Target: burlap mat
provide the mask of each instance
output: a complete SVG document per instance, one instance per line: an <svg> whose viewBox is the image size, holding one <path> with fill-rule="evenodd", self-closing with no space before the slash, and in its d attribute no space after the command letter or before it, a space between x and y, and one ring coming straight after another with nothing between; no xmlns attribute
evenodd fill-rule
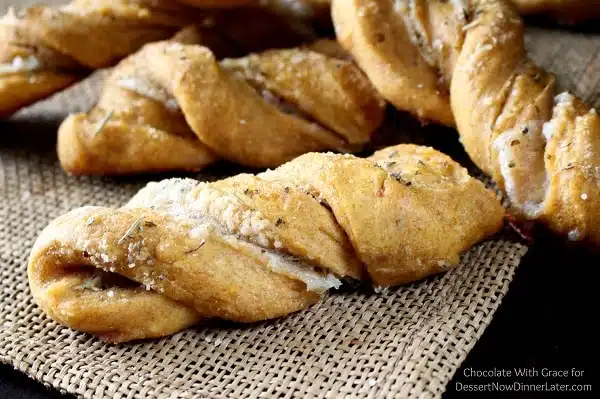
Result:
<svg viewBox="0 0 600 399"><path fill-rule="evenodd" d="M85 398L228 397L413 397L438 398L488 324L506 292L526 247L502 236L481 244L465 255L462 264L456 270L420 283L379 293L361 289L334 294L307 310L280 320L245 326L222 323L198 327L161 340L116 346L107 345L89 336L61 327L44 316L29 296L26 274L28 252L41 229L53 218L73 208L87 204L117 206L123 203L147 181L164 177L150 176L125 179L77 178L67 177L59 168L54 150L55 128L66 113L88 108L95 99L98 83L98 76L21 113L10 121L1 122L0 155L0 361L7 363L50 386ZM536 28L528 38L535 59L561 75L561 82L575 88L591 102L598 102L598 77L590 72L600 46L600 39L566 33L550 33ZM216 167L198 178L213 178L228 171ZM6 6L9 1L1 1L0 6Z"/></svg>

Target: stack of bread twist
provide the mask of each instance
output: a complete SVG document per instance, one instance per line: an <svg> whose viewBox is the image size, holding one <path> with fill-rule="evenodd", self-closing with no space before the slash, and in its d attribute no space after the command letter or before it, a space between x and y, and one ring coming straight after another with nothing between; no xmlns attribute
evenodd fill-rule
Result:
<svg viewBox="0 0 600 399"><path fill-rule="evenodd" d="M94 69L114 66L96 105L88 112L68 116L58 131L58 156L64 169L71 174L122 174L170 171L195 171L221 159L256 168L276 168L256 175L244 174L210 184L177 178L149 184L121 209L86 207L72 211L49 224L32 249L28 276L34 297L46 313L59 322L114 342L167 335L209 317L248 323L282 316L309 306L346 279L367 280L378 286L404 285L453 268L466 250L502 229L504 210L495 196L453 160L431 148L408 145L392 146L363 159L350 154L363 150L383 124L386 107L411 113L421 120L455 127L470 158L503 189L515 217L542 223L571 240L600 245L600 120L596 112L569 93L556 94L554 77L529 61L524 47L522 13L563 11L574 18L599 11L596 2L472 0L378 0L216 1L77 0L59 8L38 6L21 12L12 11L0 21L0 112L6 116L79 80ZM336 40L318 35L326 19L333 25Z"/></svg>

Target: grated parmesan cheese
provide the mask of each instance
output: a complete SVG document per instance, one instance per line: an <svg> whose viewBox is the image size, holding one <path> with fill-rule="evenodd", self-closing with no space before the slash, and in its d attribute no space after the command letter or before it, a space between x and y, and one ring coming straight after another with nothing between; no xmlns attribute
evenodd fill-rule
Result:
<svg viewBox="0 0 600 399"><path fill-rule="evenodd" d="M137 77L126 77L118 80L117 83L118 86L131 91L141 96L149 98L164 104L167 109L174 110L178 110L179 106L177 102L167 91L147 80Z"/></svg>
<svg viewBox="0 0 600 399"><path fill-rule="evenodd" d="M41 68L41 64L37 58L33 55L29 55L29 56L25 58L18 56L13 59L11 63L6 63L0 64L0 75L12 74L17 73L26 72L30 72L38 70Z"/></svg>
<svg viewBox="0 0 600 399"><path fill-rule="evenodd" d="M213 188L208 184L189 179L170 179L155 183L150 183L135 196L126 206L130 208L141 207L152 208L165 213L174 218L179 219L191 224L189 236L195 239L204 239L213 234L217 234L235 247L244 248L263 260L269 269L276 273L301 281L306 284L307 290L319 293L341 286L341 281L332 274L321 274L313 266L294 256L281 253L278 249L283 248L283 243L277 239L277 231L274 224L265 219L260 211L248 208L236 197ZM273 246L276 249L265 249Z"/></svg>

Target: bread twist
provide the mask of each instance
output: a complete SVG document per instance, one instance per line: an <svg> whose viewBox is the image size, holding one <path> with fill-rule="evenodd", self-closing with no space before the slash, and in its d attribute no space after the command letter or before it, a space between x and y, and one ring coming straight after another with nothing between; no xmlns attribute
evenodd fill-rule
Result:
<svg viewBox="0 0 600 399"><path fill-rule="evenodd" d="M476 164L505 190L516 214L521 218L539 221L572 239L600 244L600 120L596 112L567 92L555 97L555 77L533 64L526 56L522 21L513 7L506 2L497 0L446 1L334 0L332 13L339 41L353 56L385 98L401 109L409 111L422 118L448 124L456 124L463 145Z"/></svg>
<svg viewBox="0 0 600 399"><path fill-rule="evenodd" d="M311 38L313 34L305 24L290 19L286 20L266 8L248 7L220 11L204 9L219 6L223 7L243 5L243 1L186 1L198 8L166 0L75 0L62 7L34 6L17 13L11 9L0 21L0 116L5 116L54 93L81 79L94 70L111 66L124 57L136 51L144 44L168 38L187 25L197 24L212 28L241 50L251 50L296 45L299 41Z"/></svg>
<svg viewBox="0 0 600 399"><path fill-rule="evenodd" d="M119 63L106 82L99 103L89 112L70 116L59 128L58 152L62 167L71 174L117 174L177 170L197 170L221 158L252 167L275 167L303 153L332 149L351 151L366 143L383 119L384 103L362 72L351 62L330 57L306 48L273 50L236 59L226 59L219 62L207 47L180 44L177 40L147 44L141 51ZM332 51L320 41L316 46L322 51ZM195 41L203 42L203 37L192 35Z"/></svg>
<svg viewBox="0 0 600 399"><path fill-rule="evenodd" d="M168 38L182 27L198 19L199 15L186 7L161 0L76 0L61 7L34 6L17 13L11 9L0 21L0 115L6 115L58 91L80 79L92 70L109 66L119 59L133 52L145 43Z"/></svg>
<svg viewBox="0 0 600 399"><path fill-rule="evenodd" d="M380 151L368 160L348 155L313 153L304 155L278 168L256 176L244 174L213 183L201 183L193 180L173 179L149 184L122 208L83 207L59 217L43 231L32 249L28 271L31 290L37 303L52 318L75 329L95 334L108 341L117 342L167 335L185 328L203 318L217 318L246 323L284 316L317 302L328 289L340 286L342 278L371 279L375 285L387 286L408 283L454 268L462 252L499 230L503 224L503 209L494 195L447 156L428 148L411 145L401 145Z"/></svg>

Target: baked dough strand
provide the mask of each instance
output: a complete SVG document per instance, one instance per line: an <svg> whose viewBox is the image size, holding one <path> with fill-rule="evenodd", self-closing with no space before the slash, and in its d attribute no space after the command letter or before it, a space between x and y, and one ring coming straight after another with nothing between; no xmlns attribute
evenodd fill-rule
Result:
<svg viewBox="0 0 600 399"><path fill-rule="evenodd" d="M90 112L72 115L60 126L58 138L58 152L62 167L71 174L119 174L177 170L198 170L218 159L224 159L252 167L276 167L303 153L326 150L354 151L366 144L383 120L385 104L362 71L351 62L326 55L306 47L271 50L239 58L218 60L209 48L184 43L203 43L207 39L191 30L182 34L185 38L149 44L119 64L105 83L99 102Z"/></svg>
<svg viewBox="0 0 600 399"><path fill-rule="evenodd" d="M493 194L450 158L430 148L402 145L381 151L368 160L348 155L313 153L304 155L274 170L258 175L244 174L212 183L203 183L188 179L174 179L148 184L122 208L86 207L74 210L56 219L43 231L32 249L28 272L31 290L36 301L50 317L72 328L94 334L111 343L168 335L193 324L203 318L216 318L245 323L281 317L305 308L316 302L331 288L340 287L342 278L371 279L375 285L385 286L409 283L451 269L458 264L459 256L477 242L497 232L503 226L503 208Z"/></svg>
<svg viewBox="0 0 600 399"><path fill-rule="evenodd" d="M385 98L401 109L409 111L423 119L456 125L461 141L474 162L504 189L517 217L541 222L572 240L600 244L600 120L596 112L568 92L555 96L555 77L535 65L528 59L524 45L523 23L516 10L507 2L495 0L451 1L334 0L332 13L339 41L348 50Z"/></svg>
<svg viewBox="0 0 600 399"><path fill-rule="evenodd" d="M35 6L16 12L12 9L0 20L0 116L7 116L21 108L44 98L83 78L93 70L113 66L116 62L140 49L144 44L167 39L184 27L193 24L220 34L222 40L226 40L239 51L232 55L242 55L252 51L293 46L303 41L314 39L314 33L307 23L290 18L286 19L265 7L258 7L258 1L188 1L189 5L178 2L163 0L76 0L66 5L57 7Z"/></svg>
<svg viewBox="0 0 600 399"><path fill-rule="evenodd" d="M60 7L35 6L16 12L12 8L0 21L0 116L8 115L27 105L44 98L68 86L85 76L92 70L109 66L123 57L135 51L145 43L168 38L181 28L198 20L201 16L197 11L169 1L139 0L134 1L118 0L76 0Z"/></svg>

